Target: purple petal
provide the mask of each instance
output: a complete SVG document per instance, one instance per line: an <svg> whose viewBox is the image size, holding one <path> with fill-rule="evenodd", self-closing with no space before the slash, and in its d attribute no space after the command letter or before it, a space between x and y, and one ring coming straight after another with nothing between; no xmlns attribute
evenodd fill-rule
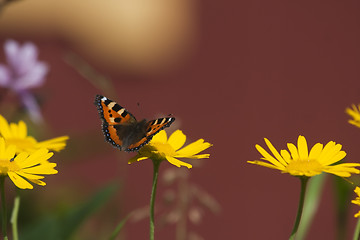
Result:
<svg viewBox="0 0 360 240"><path fill-rule="evenodd" d="M10 71L5 65L1 64L0 65L0 86L4 87L8 87L10 83L10 77L11 75Z"/></svg>
<svg viewBox="0 0 360 240"><path fill-rule="evenodd" d="M5 51L8 63L12 67L15 74L20 76L27 73L27 71L30 71L36 63L37 61L38 52L36 46L33 44L29 42L26 43L21 46L15 41L13 40L8 40L5 44Z"/></svg>
<svg viewBox="0 0 360 240"><path fill-rule="evenodd" d="M4 45L4 49L6 57L8 64L12 67L14 67L18 65L19 57L18 59L19 46L17 42L13 40L7 40Z"/></svg>
<svg viewBox="0 0 360 240"><path fill-rule="evenodd" d="M20 77L16 80L14 88L18 90L18 91L30 88L38 87L42 85L45 81L45 77L48 71L48 65L42 62L38 62L33 68L24 75Z"/></svg>
<svg viewBox="0 0 360 240"><path fill-rule="evenodd" d="M43 122L43 118L38 104L37 104L36 100L32 94L30 92L26 91L21 91L23 92L19 92L19 94L25 107L27 110L32 121L39 124Z"/></svg>
<svg viewBox="0 0 360 240"><path fill-rule="evenodd" d="M33 43L27 42L19 49L18 62L19 64L17 70L20 75L27 74L28 71L32 71L31 70L37 62L38 52L36 47Z"/></svg>

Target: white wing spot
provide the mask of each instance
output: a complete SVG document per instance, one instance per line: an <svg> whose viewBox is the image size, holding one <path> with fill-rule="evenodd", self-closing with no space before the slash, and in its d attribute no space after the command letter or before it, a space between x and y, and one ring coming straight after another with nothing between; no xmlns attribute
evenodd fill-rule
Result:
<svg viewBox="0 0 360 240"><path fill-rule="evenodd" d="M123 108L119 110L118 112L120 115L126 110L124 108Z"/></svg>
<svg viewBox="0 0 360 240"><path fill-rule="evenodd" d="M108 106L108 108L112 109L112 108L116 103L115 102L111 102Z"/></svg>

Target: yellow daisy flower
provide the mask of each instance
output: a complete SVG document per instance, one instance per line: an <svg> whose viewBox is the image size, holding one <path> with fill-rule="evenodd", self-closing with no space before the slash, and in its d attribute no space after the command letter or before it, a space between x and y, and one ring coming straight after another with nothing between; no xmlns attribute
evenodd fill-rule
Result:
<svg viewBox="0 0 360 240"><path fill-rule="evenodd" d="M323 144L317 143L312 147L309 154L307 143L305 137L300 135L298 138L297 147L291 143L287 144L289 151L285 150L278 152L268 139L264 138L267 145L273 155L269 154L265 149L256 144L256 148L260 153L265 161L247 161L250 163L274 169L277 169L284 173L288 173L294 176L304 176L311 177L325 172L342 177L349 177L353 173L359 175L360 171L355 168L360 166L360 163L345 163L335 164L339 161L343 159L346 155L345 151L341 151L342 145L334 143L332 140L323 147Z"/></svg>
<svg viewBox="0 0 360 240"><path fill-rule="evenodd" d="M27 136L27 126L23 121L19 121L18 124L14 123L9 124L5 118L0 115L0 134L5 140L6 146L12 145L16 145L16 152L19 153L24 151L30 153L42 148L50 149L48 150L53 151L59 151L63 149L66 145L66 140L70 137L66 136L63 136L44 141L39 142L31 136Z"/></svg>
<svg viewBox="0 0 360 240"><path fill-rule="evenodd" d="M193 168L191 164L179 160L176 158L200 159L205 158L209 158L209 154L197 154L213 145L209 143L204 141L204 139L200 139L184 147L183 146L186 141L186 137L181 130L176 130L168 139L166 132L163 130L153 137L153 138L148 144L141 148L136 156L132 158L128 161L129 164L134 162L139 161L150 158L150 159L163 161L165 160L174 165L178 167L184 166L189 168Z"/></svg>
<svg viewBox="0 0 360 240"><path fill-rule="evenodd" d="M346 113L352 117L353 119L348 120L349 123L354 125L360 128L360 106L359 104L357 108L355 104L352 104L352 109L350 108L346 108Z"/></svg>
<svg viewBox="0 0 360 240"><path fill-rule="evenodd" d="M54 169L57 164L48 162L48 159L54 154L46 149L40 149L30 154L25 152L21 152L15 156L16 152L16 146L12 145L6 146L4 139L0 137L0 175L4 176L8 175L11 180L18 188L25 189L32 189L33 187L28 181L43 186L47 184L39 179L41 179L45 177L40 175L56 174L58 171Z"/></svg>
<svg viewBox="0 0 360 240"><path fill-rule="evenodd" d="M354 191L357 195L356 199L351 201L352 203L357 205L360 206L360 188L358 187L356 187ZM360 215L360 211L353 216L356 218L360 216Z"/></svg>

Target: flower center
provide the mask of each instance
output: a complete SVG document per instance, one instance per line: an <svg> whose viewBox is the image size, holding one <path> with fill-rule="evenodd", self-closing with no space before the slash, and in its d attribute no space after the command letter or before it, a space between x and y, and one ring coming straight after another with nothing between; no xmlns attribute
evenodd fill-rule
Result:
<svg viewBox="0 0 360 240"><path fill-rule="evenodd" d="M174 156L176 153L172 146L170 144L166 143L155 142L150 144L157 149L155 151L163 156Z"/></svg>
<svg viewBox="0 0 360 240"><path fill-rule="evenodd" d="M1 175L5 175L9 172L12 172L20 170L20 168L16 163L13 158L11 159L0 159L0 173Z"/></svg>
<svg viewBox="0 0 360 240"><path fill-rule="evenodd" d="M316 160L307 159L303 160L299 159L297 160L293 160L290 162L289 163L286 168L286 172L292 173L295 175L312 175L310 176L316 175L321 173L323 169L323 166Z"/></svg>

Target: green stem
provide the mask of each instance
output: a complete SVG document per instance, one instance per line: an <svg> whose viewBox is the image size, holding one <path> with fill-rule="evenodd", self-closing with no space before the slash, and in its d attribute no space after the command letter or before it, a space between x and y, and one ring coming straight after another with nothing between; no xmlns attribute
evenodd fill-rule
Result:
<svg viewBox="0 0 360 240"><path fill-rule="evenodd" d="M156 193L158 176L160 161L155 160L151 160L153 161L154 172L153 173L153 183L151 195L150 206L150 240L154 240L154 209Z"/></svg>
<svg viewBox="0 0 360 240"><path fill-rule="evenodd" d="M355 228L355 229L353 237L353 240L357 240L360 239L360 219L359 217Z"/></svg>
<svg viewBox="0 0 360 240"><path fill-rule="evenodd" d="M305 196L307 183L309 178L307 177L300 177L301 183L301 189L300 198L299 202L297 215L293 229L290 237L289 240L291 240L295 239L296 234L300 223L300 221L302 214L304 203Z"/></svg>
<svg viewBox="0 0 360 240"><path fill-rule="evenodd" d="M7 214L6 210L5 193L5 188L4 184L5 180L5 176L1 176L0 179L0 190L2 206L2 231L4 239L5 240L7 240Z"/></svg>
<svg viewBox="0 0 360 240"><path fill-rule="evenodd" d="M20 197L17 192L17 196L15 197L13 210L12 212L11 219L10 221L12 225L13 239L14 240L18 240L18 228L17 223L18 215L20 204Z"/></svg>

